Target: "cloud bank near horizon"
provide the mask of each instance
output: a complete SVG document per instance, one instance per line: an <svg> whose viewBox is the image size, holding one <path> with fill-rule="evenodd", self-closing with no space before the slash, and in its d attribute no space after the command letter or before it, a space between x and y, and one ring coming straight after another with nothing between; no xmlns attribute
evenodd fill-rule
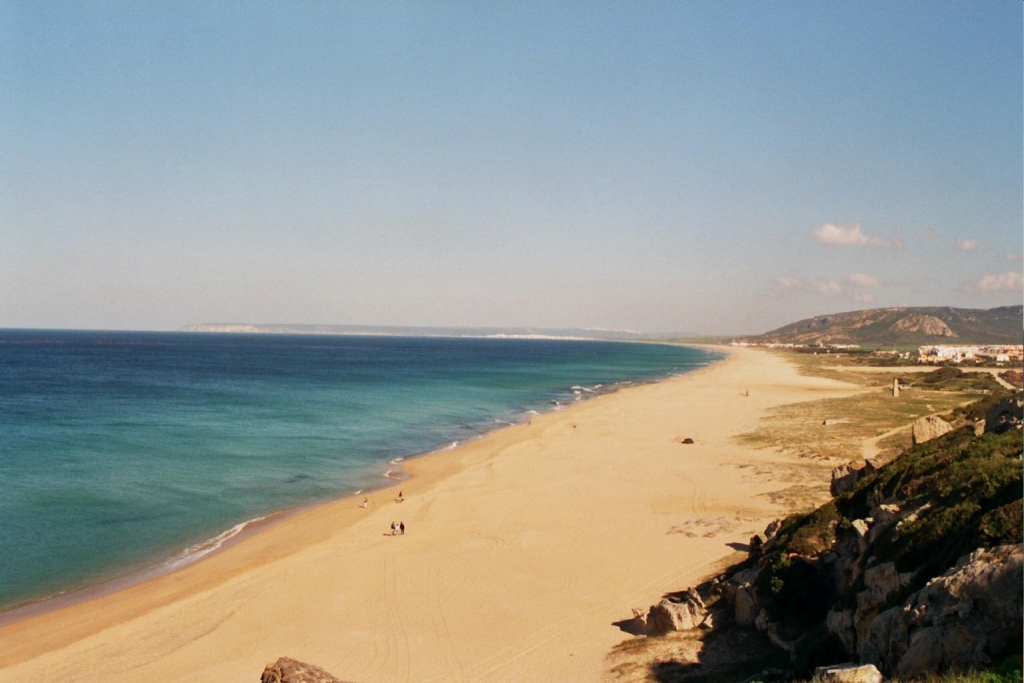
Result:
<svg viewBox="0 0 1024 683"><path fill-rule="evenodd" d="M897 239L887 240L863 233L860 226L856 225L851 228L846 228L831 224L825 224L812 231L813 238L824 244L850 246L867 246L887 248L895 248L902 247L903 243Z"/></svg>

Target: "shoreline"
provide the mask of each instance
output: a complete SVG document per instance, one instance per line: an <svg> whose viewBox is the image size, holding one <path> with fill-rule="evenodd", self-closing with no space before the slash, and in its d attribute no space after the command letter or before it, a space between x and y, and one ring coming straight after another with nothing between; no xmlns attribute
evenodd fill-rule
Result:
<svg viewBox="0 0 1024 683"><path fill-rule="evenodd" d="M631 388L668 381L704 370L729 359L724 349L698 344L675 344L657 341L651 342L638 341L632 343L652 343L691 347L724 356L686 372L652 379L623 381L607 385L598 384L604 391L583 388L588 397L575 390L576 399L566 404L552 398L548 410L541 412L531 408L525 411L517 423L495 419L493 428L433 450L391 458L378 467L384 481L380 485L267 513L235 524L212 536L203 538L183 548L173 549L121 571L112 570L109 577L71 587L50 595L21 602L0 609L0 628L28 619L92 601L186 569L296 516L312 510L375 493L397 486L411 477L403 465L414 460L444 454L486 438L497 432L520 425L538 416L562 412L579 404ZM212 543L212 548L203 550Z"/></svg>
<svg viewBox="0 0 1024 683"><path fill-rule="evenodd" d="M854 392L848 384L798 376L791 365L767 354L718 348L730 357L682 375L573 403L567 410L542 413L525 424L499 428L455 449L404 460L406 503L390 507L378 490L368 511L355 504L357 493L298 513L182 569L90 601L0 626L0 680L47 680L47 676L97 666L96 680L137 680L186 669L210 680L257 677L263 665L287 653L353 680L406 680L409 663L417 661L418 680L514 680L538 671L561 671L563 680L589 680L609 645L628 637L609 624L635 607L706 573L767 518L780 512L776 505L758 498L780 482L749 478L744 467L772 468L787 458L732 444L730 436L755 425L768 406ZM387 538L386 526L399 512L411 526L407 538ZM582 636L551 631L567 614L593 645L575 646ZM624 453L642 452L646 466L631 467ZM267 620L284 628L285 638L259 625ZM695 436L698 446L679 446L678 436Z"/></svg>

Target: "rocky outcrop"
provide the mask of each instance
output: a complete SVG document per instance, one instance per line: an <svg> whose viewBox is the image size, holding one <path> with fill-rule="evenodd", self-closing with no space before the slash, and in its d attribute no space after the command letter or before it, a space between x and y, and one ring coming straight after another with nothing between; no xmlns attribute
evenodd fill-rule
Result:
<svg viewBox="0 0 1024 683"><path fill-rule="evenodd" d="M837 496L851 489L859 479L873 472L877 469L875 463L869 459L864 461L852 461L846 464L833 469L830 487L830 495Z"/></svg>
<svg viewBox="0 0 1024 683"><path fill-rule="evenodd" d="M851 623L855 631L857 643L863 642L866 638L869 627L881 609L887 605L892 597L898 594L903 585L893 563L889 562L867 569L864 573L864 581L865 589L856 595L856 610L852 616ZM908 574L904 582L910 578Z"/></svg>
<svg viewBox="0 0 1024 683"><path fill-rule="evenodd" d="M989 433L1001 434L1012 429L1021 429L1022 419L1022 411L1024 411L1024 399L1011 397L1001 400L990 407L986 412L984 422L984 432Z"/></svg>
<svg viewBox="0 0 1024 683"><path fill-rule="evenodd" d="M721 592L726 601L732 608L732 614L735 621L738 625L746 627L753 626L761 608L759 603L757 590L755 585L763 568L759 566L756 566L736 573L721 585Z"/></svg>
<svg viewBox="0 0 1024 683"><path fill-rule="evenodd" d="M929 441L952 431L951 425L940 418L936 416L926 416L914 422L912 428L912 444L915 446Z"/></svg>
<svg viewBox="0 0 1024 683"><path fill-rule="evenodd" d="M873 665L840 664L815 668L813 680L825 682L848 683L883 683L884 679L880 671Z"/></svg>
<svg viewBox="0 0 1024 683"><path fill-rule="evenodd" d="M318 667L286 657L282 657L272 664L266 667L260 679L261 683L346 683Z"/></svg>
<svg viewBox="0 0 1024 683"><path fill-rule="evenodd" d="M1021 544L979 550L961 559L955 567L929 582L927 586L909 598L903 605L886 610L871 622L859 649L860 661L877 664L901 677L908 678L947 667L968 668L983 667L1021 642L1022 630L1021 604L1024 599L1024 555Z"/></svg>
<svg viewBox="0 0 1024 683"><path fill-rule="evenodd" d="M895 332L917 332L929 336L947 337L954 338L958 336L943 320L931 315L910 314L905 317L897 321L892 325L891 330Z"/></svg>
<svg viewBox="0 0 1024 683"><path fill-rule="evenodd" d="M768 524L766 528L762 534L756 534L751 537L749 543L749 552L756 557L762 553L771 551L775 544L778 532L781 527L781 520L777 519Z"/></svg>
<svg viewBox="0 0 1024 683"><path fill-rule="evenodd" d="M690 588L676 601L666 598L651 607L645 621L645 631L647 636L661 636L674 631L689 630L705 624L709 616L702 599L695 589Z"/></svg>
<svg viewBox="0 0 1024 683"><path fill-rule="evenodd" d="M863 672L874 682L883 674L907 679L949 668L983 668L1020 648L1024 607L1024 567L1020 523L1020 431L976 436L968 425L931 444L907 452L883 466L854 462L833 471L833 500L806 515L795 515L751 537L750 554L744 568L712 581L710 594L722 597L713 610L739 626L757 628L776 646L789 652L794 667L809 677L811 665L832 661L857 661L865 667L832 667L823 680L855 680ZM935 418L922 421L915 436L930 439L947 424ZM1002 412L1016 411L1020 404L1011 401Z"/></svg>

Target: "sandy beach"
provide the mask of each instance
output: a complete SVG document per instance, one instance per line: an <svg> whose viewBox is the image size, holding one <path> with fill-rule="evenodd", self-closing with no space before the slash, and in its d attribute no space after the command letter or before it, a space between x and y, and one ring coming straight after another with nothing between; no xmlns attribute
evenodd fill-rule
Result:
<svg viewBox="0 0 1024 683"><path fill-rule="evenodd" d="M608 649L629 636L613 624L716 570L770 520L786 512L766 495L785 487L790 456L740 445L732 437L755 429L768 408L781 404L849 395L860 388L830 380L800 376L784 357L752 349L730 349L730 360L682 377L623 390L498 431L457 449L404 463L409 479L400 485L406 502L395 503L398 487L373 492L368 509L361 508L362 496L343 499L294 516L189 567L112 594L0 627L0 681L169 681L253 682L277 657L288 656L318 665L340 678L365 683L400 681L596 681L604 672ZM405 536L390 536L391 521L405 523Z"/></svg>

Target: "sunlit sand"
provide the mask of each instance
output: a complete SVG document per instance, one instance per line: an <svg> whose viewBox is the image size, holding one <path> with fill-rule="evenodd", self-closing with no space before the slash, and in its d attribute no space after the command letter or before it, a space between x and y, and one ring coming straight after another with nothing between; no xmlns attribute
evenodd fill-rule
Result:
<svg viewBox="0 0 1024 683"><path fill-rule="evenodd" d="M0 681L257 681L264 666L283 655L305 660L352 681L591 681L601 677L607 650L627 637L614 623L711 573L769 521L784 512L764 494L785 486L772 467L790 462L786 455L735 444L734 435L753 430L771 405L848 395L858 388L830 380L800 376L785 359L761 350L733 350L730 360L680 378L623 390L505 429L454 450L402 463L411 477L400 484L404 500L396 503L398 488L386 489L345 499L299 514L182 570L100 598L7 625L0 632ZM405 535L391 536L391 523L405 523Z"/></svg>

